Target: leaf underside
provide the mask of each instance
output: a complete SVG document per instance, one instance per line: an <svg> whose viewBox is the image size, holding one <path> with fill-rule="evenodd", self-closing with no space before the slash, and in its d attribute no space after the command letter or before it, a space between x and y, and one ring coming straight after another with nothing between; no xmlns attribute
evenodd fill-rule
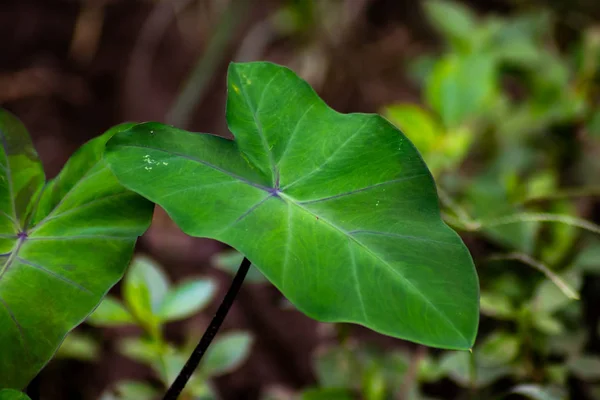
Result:
<svg viewBox="0 0 600 400"><path fill-rule="evenodd" d="M340 114L328 107L309 86L289 69L269 63L231 64L228 76L227 121L236 141L212 135L191 133L158 123L140 124L117 134L107 143L106 160L122 184L163 207L180 227L190 235L217 239L241 251L273 282L294 305L309 316L322 321L358 323L385 334L436 347L466 350L472 346L478 325L478 282L471 257L458 235L441 221L434 182L420 155L400 131L381 117L367 114Z"/></svg>
<svg viewBox="0 0 600 400"><path fill-rule="evenodd" d="M58 177L46 183L42 167L26 129L16 118L4 110L0 110L0 349L0 388L22 389L52 357L68 332L85 319L105 294L121 277L131 257L136 239L147 229L152 215L152 204L119 184L102 160L102 154L106 141L115 132L110 132L84 145L69 161Z"/></svg>

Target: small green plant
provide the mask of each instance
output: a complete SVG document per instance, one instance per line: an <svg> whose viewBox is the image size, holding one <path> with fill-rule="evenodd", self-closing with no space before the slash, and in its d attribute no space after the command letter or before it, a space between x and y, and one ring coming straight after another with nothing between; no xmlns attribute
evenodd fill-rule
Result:
<svg viewBox="0 0 600 400"><path fill-rule="evenodd" d="M100 327L137 326L143 331L143 336L125 338L119 341L118 349L124 355L150 367L154 372L163 386L162 388L139 382L124 381L117 383L114 389L106 393L102 398L106 400L111 399L152 399L171 384L183 366L196 341L195 335L190 336L188 343L182 347L177 347L167 342L163 335L163 328L166 323L187 318L200 311L213 300L216 287L213 281L201 278L188 280L173 287L158 264L146 257L138 256L133 262L124 278L123 287L124 304L111 296L106 297L95 311L87 320L89 324ZM239 366L248 356L252 342L250 335L243 332L229 332L219 337L207 352L204 364L193 376L182 394L182 398L209 399L217 399L216 393L209 380L214 377L227 373Z"/></svg>
<svg viewBox="0 0 600 400"><path fill-rule="evenodd" d="M39 166L26 131L11 116L1 120L0 177L0 198L10 200L0 204L4 263L0 285L2 325L12 326L8 335L0 336L1 345L11 347L11 356L0 360L0 387L22 389L50 358L67 333L91 311L124 270L123 256L130 256L135 240L148 226L152 205L139 195L164 208L183 231L193 236L217 239L239 250L245 257L224 300L193 354L164 397L175 400L211 343L252 263L302 312L320 321L357 323L386 335L436 347L468 351L474 344L479 320L479 285L473 262L462 240L441 218L436 188L430 172L412 143L391 123L377 115L338 113L327 106L308 84L287 68L266 62L231 64L228 75L227 123L236 140L189 132L158 123L129 124L115 129L79 152L56 180L44 187ZM172 381L172 370L155 362L155 355L169 354L160 335L161 323L187 315L201 303L187 286L160 296L160 288L148 289L147 271L137 267L132 270L124 293L128 309L110 298L98 309L91 321L136 322L147 332L150 342L127 343L130 350L141 344L145 350L136 354L155 368L165 383ZM52 319L42 319L37 303L55 307ZM32 274L31 268L47 273L36 280L16 278L17 274ZM108 257L120 257L91 271L91 267ZM30 282L29 297L21 296L24 281ZM85 302L79 299L86 290L95 293ZM33 256L50 258L44 265ZM62 322L75 311L68 325ZM40 347L35 352L26 342ZM42 334L47 340L32 340ZM53 287L46 282L56 277Z"/></svg>

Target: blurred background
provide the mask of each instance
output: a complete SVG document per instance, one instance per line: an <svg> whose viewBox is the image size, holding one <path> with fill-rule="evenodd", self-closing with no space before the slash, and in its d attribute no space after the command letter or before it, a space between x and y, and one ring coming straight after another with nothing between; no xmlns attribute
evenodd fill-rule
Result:
<svg viewBox="0 0 600 400"><path fill-rule="evenodd" d="M28 126L49 177L53 177L78 146L120 122L155 120L190 130L231 137L225 124L226 70L230 61L266 60L289 66L310 83L329 104L340 112L379 112L403 130L423 155L436 179L444 220L461 234L473 254L481 283L481 325L474 353L436 350L381 336L355 325L318 323L299 313L256 270L252 270L219 336L181 399L339 400L464 399L600 399L600 70L600 2L593 0L491 0L485 1L333 0L1 0L0 11L0 105L15 113ZM221 243L184 236L161 209L157 209L152 227L139 242L138 253L126 277L88 321L69 336L56 357L35 381L43 399L152 399L163 394L208 324L242 258ZM164 298L171 299L171 310L156 312Z"/></svg>

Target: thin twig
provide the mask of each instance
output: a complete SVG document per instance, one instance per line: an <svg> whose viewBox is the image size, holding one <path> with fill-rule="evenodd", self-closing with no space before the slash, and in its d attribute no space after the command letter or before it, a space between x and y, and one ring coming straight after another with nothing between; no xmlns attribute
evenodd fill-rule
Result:
<svg viewBox="0 0 600 400"><path fill-rule="evenodd" d="M405 400L410 398L410 394L413 390L414 386L418 384L418 374L420 365L422 361L425 357L427 353L427 347L418 344L416 350L412 352L409 364L408 369L403 380L401 389L398 391L397 400Z"/></svg>
<svg viewBox="0 0 600 400"><path fill-rule="evenodd" d="M600 186L588 186L590 187L574 188L569 188L561 190L556 192L538 196L533 196L527 197L517 204L524 205L532 203L564 199L586 197L600 197Z"/></svg>
<svg viewBox="0 0 600 400"><path fill-rule="evenodd" d="M527 213L525 212L504 217L500 217L495 219L491 219L486 221L475 221L475 224L471 228L471 230L479 230L485 227L492 227L517 223L526 222L555 222L577 227L589 231L593 233L600 234L600 226L586 220L568 215L560 214L538 213Z"/></svg>
<svg viewBox="0 0 600 400"><path fill-rule="evenodd" d="M445 190L438 186L438 196L441 203L455 214L461 221L465 225L473 223L473 219L464 208L455 201L452 198Z"/></svg>
<svg viewBox="0 0 600 400"><path fill-rule="evenodd" d="M246 258L244 258L224 298L211 322L200 341L179 374L166 393L163 400L176 400L183 390L192 375L197 368L202 358L206 352L210 344L216 335L239 291L250 267L252 263Z"/></svg>
<svg viewBox="0 0 600 400"><path fill-rule="evenodd" d="M567 298L574 300L579 300L579 294L547 266L543 263L535 259L524 253L516 252L507 254L494 256L490 257L490 260L514 260L522 262L522 263L530 266L541 272L557 286Z"/></svg>

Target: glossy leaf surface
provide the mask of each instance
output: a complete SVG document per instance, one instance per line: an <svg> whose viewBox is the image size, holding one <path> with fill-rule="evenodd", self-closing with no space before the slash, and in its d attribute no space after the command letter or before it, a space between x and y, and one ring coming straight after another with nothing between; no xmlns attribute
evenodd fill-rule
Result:
<svg viewBox="0 0 600 400"><path fill-rule="evenodd" d="M124 185L162 206L185 232L193 236L215 238L239 250L304 313L318 320L355 322L388 335L438 347L468 350L474 341L478 323L478 283L471 257L458 235L441 221L434 181L420 155L400 131L380 116L365 114L340 114L328 107L309 86L289 69L269 63L231 64L228 76L227 120L235 142L212 135L191 133L158 123L140 124L113 137L107 146L106 158L112 170Z"/></svg>
<svg viewBox="0 0 600 400"><path fill-rule="evenodd" d="M73 155L57 178L46 184L43 169L24 126L8 112L0 110L0 349L0 387L22 389L51 358L68 332L81 322L97 305L105 294L121 277L130 259L137 237L146 230L150 222L153 207L151 203L122 187L101 159L105 143L114 131L109 132L85 145Z"/></svg>

